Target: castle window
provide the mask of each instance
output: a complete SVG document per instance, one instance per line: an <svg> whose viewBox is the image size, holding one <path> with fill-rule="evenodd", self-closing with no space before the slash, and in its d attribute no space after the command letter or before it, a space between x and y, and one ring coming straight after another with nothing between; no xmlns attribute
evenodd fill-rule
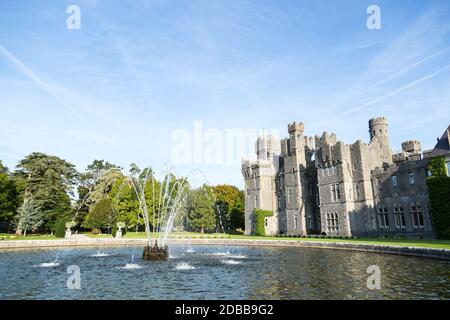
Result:
<svg viewBox="0 0 450 320"><path fill-rule="evenodd" d="M294 229L298 229L298 218L297 214L294 214Z"/></svg>
<svg viewBox="0 0 450 320"><path fill-rule="evenodd" d="M414 184L415 182L415 177L413 172L410 172L408 175L409 180L409 184Z"/></svg>
<svg viewBox="0 0 450 320"><path fill-rule="evenodd" d="M355 188L355 199L356 201L360 200L360 189L358 185L356 185Z"/></svg>
<svg viewBox="0 0 450 320"><path fill-rule="evenodd" d="M255 198L255 207L258 207L258 196L256 193Z"/></svg>
<svg viewBox="0 0 450 320"><path fill-rule="evenodd" d="M339 230L339 226L338 215L335 213L327 213L326 216L326 227L327 231L332 232L340 231Z"/></svg>
<svg viewBox="0 0 450 320"><path fill-rule="evenodd" d="M353 191L351 187L349 190L349 200L352 200L352 192L353 194L352 190Z"/></svg>
<svg viewBox="0 0 450 320"><path fill-rule="evenodd" d="M379 208L378 211L379 216L380 228L387 228L389 227L389 223L388 214L387 208Z"/></svg>
<svg viewBox="0 0 450 320"><path fill-rule="evenodd" d="M395 175L391 177L392 185L394 187L398 186L397 185L397 176Z"/></svg>
<svg viewBox="0 0 450 320"><path fill-rule="evenodd" d="M335 167L333 166L329 167L326 167L324 170L324 175L327 176L333 176L335 173Z"/></svg>
<svg viewBox="0 0 450 320"><path fill-rule="evenodd" d="M332 186L331 184L331 189L332 201L335 202L341 199L340 195L340 191L339 184L333 184Z"/></svg>
<svg viewBox="0 0 450 320"><path fill-rule="evenodd" d="M268 227L268 220L266 217L265 222L265 227Z"/></svg>
<svg viewBox="0 0 450 320"><path fill-rule="evenodd" d="M405 228L405 220L403 207L394 207L394 219L395 225L397 229L404 228Z"/></svg>
<svg viewBox="0 0 450 320"><path fill-rule="evenodd" d="M421 206L411 206L411 215L412 223L414 228L422 228L424 227L424 223L423 214Z"/></svg>

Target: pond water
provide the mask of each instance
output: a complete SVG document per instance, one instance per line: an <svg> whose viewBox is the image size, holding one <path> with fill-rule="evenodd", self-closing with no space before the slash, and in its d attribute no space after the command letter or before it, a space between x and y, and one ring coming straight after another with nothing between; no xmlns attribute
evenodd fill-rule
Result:
<svg viewBox="0 0 450 320"><path fill-rule="evenodd" d="M0 251L0 300L11 299L450 299L450 263L442 261L404 256L337 250L273 247L171 246L169 261L142 261L142 247L88 248L74 248L15 251ZM378 265L381 271L381 290L371 290L367 288L367 268L372 265ZM67 283L71 274L67 272L68 266L77 265L80 271L80 289L69 289Z"/></svg>

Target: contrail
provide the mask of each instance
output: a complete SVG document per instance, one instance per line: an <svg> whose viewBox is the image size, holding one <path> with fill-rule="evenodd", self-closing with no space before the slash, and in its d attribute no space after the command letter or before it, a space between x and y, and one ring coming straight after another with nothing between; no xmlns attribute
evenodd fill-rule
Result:
<svg viewBox="0 0 450 320"><path fill-rule="evenodd" d="M433 58L443 54L449 51L450 47L448 47L435 53L429 56L418 61L403 69L380 81L376 83L372 86L363 91L364 92L368 91L385 83L413 69L419 65L432 59Z"/></svg>
<svg viewBox="0 0 450 320"><path fill-rule="evenodd" d="M413 69L421 64L430 60L449 51L450 51L450 47L441 50L412 64L389 76L377 82L373 85L359 92L351 98L346 100L350 102L352 98L360 96L365 93L387 82ZM325 111L330 111L336 108L337 106L332 106L325 108ZM338 106L344 104L340 103Z"/></svg>
<svg viewBox="0 0 450 320"><path fill-rule="evenodd" d="M4 56L17 67L18 67L20 71L37 85L46 91L61 103L72 113L76 116L82 121L92 127L91 123L80 115L71 104L66 101L52 90L50 86L42 80L31 70L19 60L10 52L6 48L0 44L0 53Z"/></svg>
<svg viewBox="0 0 450 320"><path fill-rule="evenodd" d="M374 104L385 99L401 92L414 86L415 86L420 83L430 79L449 68L450 68L450 64L447 65L428 75L410 83L395 90L391 92L380 97L365 103L359 106L355 107L340 114L337 116L343 116L349 113L351 113L369 106Z"/></svg>

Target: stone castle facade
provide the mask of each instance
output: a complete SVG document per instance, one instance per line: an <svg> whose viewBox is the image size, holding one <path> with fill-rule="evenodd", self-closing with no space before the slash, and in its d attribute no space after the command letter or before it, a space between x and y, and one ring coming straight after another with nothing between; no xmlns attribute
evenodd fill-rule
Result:
<svg viewBox="0 0 450 320"><path fill-rule="evenodd" d="M402 143L402 152L393 155L389 142L388 122L383 116L369 120L370 141L366 143L359 140L350 145L338 140L334 134L325 133L321 136L309 137L304 135L304 125L296 121L288 125L289 137L281 140L271 137L259 137L256 142L257 161L244 160L242 164L242 172L245 182L245 232L250 235L255 229L254 209L260 209L273 211L273 216L265 218L265 231L267 235L284 234L304 235L313 234L320 234L344 236L369 236L392 235L434 237L430 216L426 183L428 159L422 156L420 141L409 141ZM450 134L450 126L446 134Z"/></svg>

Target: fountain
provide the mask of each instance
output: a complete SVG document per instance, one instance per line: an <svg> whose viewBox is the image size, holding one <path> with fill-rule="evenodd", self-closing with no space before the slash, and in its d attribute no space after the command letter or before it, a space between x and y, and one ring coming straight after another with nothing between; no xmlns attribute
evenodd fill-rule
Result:
<svg viewBox="0 0 450 320"><path fill-rule="evenodd" d="M143 255L144 260L167 260L169 256L168 250L168 246L162 247L158 246L157 242L156 242L152 245L154 246L148 245L144 248Z"/></svg>
<svg viewBox="0 0 450 320"><path fill-rule="evenodd" d="M167 260L169 256L167 241L169 234L173 227L176 218L179 213L186 209L186 198L188 187L186 179L176 180L175 176L169 173L165 174L159 186L159 192L158 205L155 204L155 192L158 186L152 170L148 169L143 180L142 175L138 176L134 175L127 177L126 181L130 183L133 188L138 199L141 213L143 215L147 237L147 244L143 252L143 260ZM149 210L146 198L146 190L151 189L152 195L152 230L150 229Z"/></svg>
<svg viewBox="0 0 450 320"><path fill-rule="evenodd" d="M144 221L147 243L144 248L143 255L143 260L167 260L169 256L168 247L168 238L171 231L179 214L187 209L187 197L189 190L189 184L187 178L178 178L169 170L163 170L161 179L157 180L152 169L147 168L142 171L138 170L133 171L131 175L125 175L120 168L111 168L100 174L96 178L97 182L104 174L111 171L119 171L124 178L115 199L123 190L127 184L134 192L137 198L139 205L138 217L142 217ZM87 200L92 189L92 185L86 196L81 203L72 220L68 229L68 233L72 227L76 225L75 218L78 214L82 206ZM126 225L122 222L118 222L116 236L119 239L122 235L122 229ZM199 171L202 175L203 181L206 181L206 177Z"/></svg>

